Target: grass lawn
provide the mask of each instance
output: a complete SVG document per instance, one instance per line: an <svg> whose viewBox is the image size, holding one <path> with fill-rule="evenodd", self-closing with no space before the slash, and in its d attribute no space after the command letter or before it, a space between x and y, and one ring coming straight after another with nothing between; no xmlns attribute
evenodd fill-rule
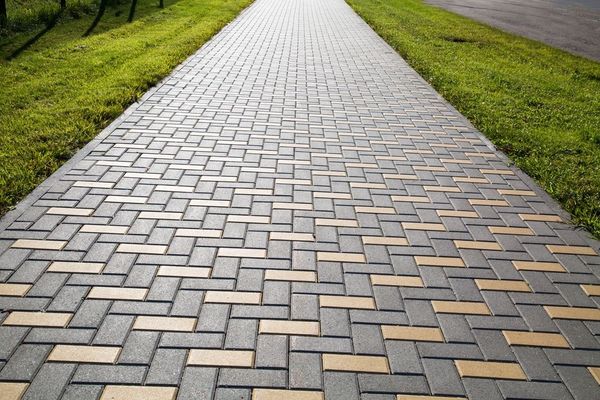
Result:
<svg viewBox="0 0 600 400"><path fill-rule="evenodd" d="M5 59L39 31L16 32L10 36L0 37L0 215L5 213L22 198L32 190L147 90L197 49L249 4L252 0L167 0L165 9L157 8L158 0L139 0L135 21L127 25L128 1L108 10L91 36L82 38L94 15L86 14L77 19L66 18L51 29L29 48L11 61Z"/></svg>
<svg viewBox="0 0 600 400"><path fill-rule="evenodd" d="M531 176L572 215L575 223L585 227L600 239L600 64L552 48L543 44L509 34L426 4L419 0L347 0L357 13L451 103L520 167Z"/></svg>
<svg viewBox="0 0 600 400"><path fill-rule="evenodd" d="M60 9L60 0L7 0L8 22L10 32L23 31L27 31L51 21ZM87 13L93 13L96 8L96 0L66 0L66 8L65 12L66 16L77 17L81 16Z"/></svg>

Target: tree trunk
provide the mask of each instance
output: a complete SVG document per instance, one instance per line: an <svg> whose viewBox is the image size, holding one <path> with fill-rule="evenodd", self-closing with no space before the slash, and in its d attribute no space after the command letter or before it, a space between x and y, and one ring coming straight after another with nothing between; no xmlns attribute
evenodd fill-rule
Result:
<svg viewBox="0 0 600 400"><path fill-rule="evenodd" d="M136 5L137 5L137 0L132 0L129 14L128 18L128 22L132 22L134 17Z"/></svg>
<svg viewBox="0 0 600 400"><path fill-rule="evenodd" d="M66 8L66 0L60 0L60 6L61 10L67 9Z"/></svg>
<svg viewBox="0 0 600 400"><path fill-rule="evenodd" d="M160 8L164 8L164 0L159 0L159 6Z"/></svg>
<svg viewBox="0 0 600 400"><path fill-rule="evenodd" d="M108 0L101 0L98 12L94 20L91 25L88 29L84 34L83 36L87 36L90 35L97 25L105 12Z"/></svg>
<svg viewBox="0 0 600 400"><path fill-rule="evenodd" d="M8 24L7 11L6 4L6 0L0 0L0 28L6 28Z"/></svg>

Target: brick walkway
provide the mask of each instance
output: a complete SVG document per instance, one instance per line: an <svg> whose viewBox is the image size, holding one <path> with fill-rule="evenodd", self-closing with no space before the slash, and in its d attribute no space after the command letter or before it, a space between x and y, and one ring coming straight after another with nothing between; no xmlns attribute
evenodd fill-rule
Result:
<svg viewBox="0 0 600 400"><path fill-rule="evenodd" d="M342 0L259 0L113 125L1 222L0 246L0 398L101 400L274 399L417 399L408 394L480 399L600 399L600 323L597 245L561 221L562 214L474 130L349 9Z"/></svg>

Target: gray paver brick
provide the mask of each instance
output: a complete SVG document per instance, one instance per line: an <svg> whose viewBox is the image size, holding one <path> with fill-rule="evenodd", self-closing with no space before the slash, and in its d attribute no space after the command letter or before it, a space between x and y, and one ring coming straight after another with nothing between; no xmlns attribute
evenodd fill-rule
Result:
<svg viewBox="0 0 600 400"><path fill-rule="evenodd" d="M28 328L22 327L0 326L0 360L7 360L25 336L27 334Z"/></svg>
<svg viewBox="0 0 600 400"><path fill-rule="evenodd" d="M83 300L82 304L69 323L69 327L78 328L96 328L100 326L107 311L111 301L97 300L88 300Z"/></svg>
<svg viewBox="0 0 600 400"><path fill-rule="evenodd" d="M324 381L324 389L325 395L328 400L336 400L349 399L347 400L359 399L360 394L356 375L351 373L347 373L325 372L323 377Z"/></svg>
<svg viewBox="0 0 600 400"><path fill-rule="evenodd" d="M354 350L356 354L384 355L386 353L381 335L379 326L375 325L353 324L352 327L352 339Z"/></svg>
<svg viewBox="0 0 600 400"><path fill-rule="evenodd" d="M388 340L385 343L390 369L393 374L423 374L424 372L420 358L414 343L407 341L403 341Z"/></svg>
<svg viewBox="0 0 600 400"><path fill-rule="evenodd" d="M425 378L419 375L386 375L364 374L358 374L358 378L359 386L362 392L387 393L419 393L423 394L427 393L427 384Z"/></svg>
<svg viewBox="0 0 600 400"><path fill-rule="evenodd" d="M255 364L257 368L286 368L288 364L288 336L272 335L258 335L256 349L256 355Z"/></svg>
<svg viewBox="0 0 600 400"><path fill-rule="evenodd" d="M218 333L209 333L199 332L193 333L171 332L166 332L162 334L159 344L160 347L187 348L218 348L222 347L224 340L223 335Z"/></svg>
<svg viewBox="0 0 600 400"><path fill-rule="evenodd" d="M321 389L322 385L322 381L321 358L319 354L309 353L298 353L292 352L289 356L289 384L291 388L308 389Z"/></svg>
<svg viewBox="0 0 600 400"><path fill-rule="evenodd" d="M124 345L119 357L119 363L124 364L150 364L159 336L158 332L134 331L129 334L129 335Z"/></svg>
<svg viewBox="0 0 600 400"><path fill-rule="evenodd" d="M52 400L61 398L64 388L68 383L76 367L74 364L47 363L43 365L31 383L23 397L23 400Z"/></svg>
<svg viewBox="0 0 600 400"><path fill-rule="evenodd" d="M284 370L267 370L231 368L224 368L220 370L218 381L219 386L236 387L263 387L282 388L286 387L287 377L288 373Z"/></svg>
<svg viewBox="0 0 600 400"><path fill-rule="evenodd" d="M142 366L108 365L95 365L83 364L78 366L71 380L72 383L84 383L123 384L137 385L141 384L144 378L147 368Z"/></svg>
<svg viewBox="0 0 600 400"><path fill-rule="evenodd" d="M492 400L501 399L503 398L496 384L493 380L489 379L465 378L463 382L468 398L475 400L484 400L488 399Z"/></svg>
<svg viewBox="0 0 600 400"><path fill-rule="evenodd" d="M40 344L44 343L51 344L87 344L91 342L96 330L90 329L81 329L45 328L32 328L24 340L25 343L35 343Z"/></svg>
<svg viewBox="0 0 600 400"><path fill-rule="evenodd" d="M62 400L69 400L94 399L98 398L102 390L102 385L81 385L75 384L73 385L68 385L62 396Z"/></svg>
<svg viewBox="0 0 600 400"><path fill-rule="evenodd" d="M215 393L215 400L249 400L251 397L251 391L247 389L238 389L222 388L218 388Z"/></svg>
<svg viewBox="0 0 600 400"><path fill-rule="evenodd" d="M23 344L17 348L0 372L0 380L8 380L31 381L46 358L47 354L50 352L51 346L45 345L39 345Z"/></svg>
<svg viewBox="0 0 600 400"><path fill-rule="evenodd" d="M325 308L320 310L321 316L321 331L324 336L333 336L350 337L350 327L348 311L343 309L337 309Z"/></svg>
<svg viewBox="0 0 600 400"><path fill-rule="evenodd" d="M558 366L557 369L560 376L567 387L575 399L588 399L596 397L600 398L600 394L598 392L598 384L585 367L579 366Z"/></svg>
<svg viewBox="0 0 600 400"><path fill-rule="evenodd" d="M464 395L464 389L459 376L452 360L424 359L422 361L429 386L433 395L451 395L460 396Z"/></svg>
<svg viewBox="0 0 600 400"><path fill-rule="evenodd" d="M231 319L229 322L225 339L225 348L232 349L251 349L255 348L256 337L258 325L256 320L250 319L247 320L243 319Z"/></svg>
<svg viewBox="0 0 600 400"><path fill-rule="evenodd" d="M511 349L506 342L505 338L503 337L502 332L494 330L481 330L477 329L472 331L477 343L479 346L484 356L487 360L504 361L514 361L515 357Z"/></svg>
<svg viewBox="0 0 600 400"><path fill-rule="evenodd" d="M225 304L204 304L201 309L197 329L198 331L211 332L225 332L230 306Z"/></svg>
<svg viewBox="0 0 600 400"><path fill-rule="evenodd" d="M498 385L505 398L536 399L561 400L569 400L573 399L566 387L562 383L544 382L521 382L499 381Z"/></svg>
<svg viewBox="0 0 600 400"><path fill-rule="evenodd" d="M133 321L133 317L128 315L107 315L104 319L93 341L93 344L98 345L123 345L128 336L131 325Z"/></svg>
<svg viewBox="0 0 600 400"><path fill-rule="evenodd" d="M528 377L533 380L546 381L558 381L559 379L557 372L546 356L543 349L532 347L515 347L513 350L523 370Z"/></svg>
<svg viewBox="0 0 600 400"><path fill-rule="evenodd" d="M146 378L145 383L148 385L161 385L174 386L179 384L186 357L186 350L170 349L157 349L155 353Z"/></svg>
<svg viewBox="0 0 600 400"><path fill-rule="evenodd" d="M217 368L203 368L187 367L184 371L177 399L180 400L207 399L211 398L215 388L217 376Z"/></svg>

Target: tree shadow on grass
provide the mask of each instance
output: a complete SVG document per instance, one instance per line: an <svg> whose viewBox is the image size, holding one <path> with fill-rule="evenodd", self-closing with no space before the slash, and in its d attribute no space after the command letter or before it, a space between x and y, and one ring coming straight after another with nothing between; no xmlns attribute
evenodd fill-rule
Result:
<svg viewBox="0 0 600 400"><path fill-rule="evenodd" d="M34 44L43 36L55 27L63 13L64 10L61 10L57 12L53 18L47 23L45 28L27 41L7 56L5 60L9 61L17 57L24 51L31 47Z"/></svg>
<svg viewBox="0 0 600 400"><path fill-rule="evenodd" d="M137 0L126 0L122 3L118 0L116 5L109 0L101 0L100 2L99 9L92 23L83 35L84 38L92 34L95 30L97 26L101 21L106 11L110 6L118 9L117 14L121 15L121 11L125 11L125 9L121 10L121 7L129 8L127 20L123 23L130 23L134 21L134 17L140 14L139 17L143 17L159 11L165 8L165 0L152 0L153 7L148 7L148 2L145 2L145 8L138 13ZM168 5L172 5L178 2L180 0L171 0Z"/></svg>
<svg viewBox="0 0 600 400"><path fill-rule="evenodd" d="M99 7L99 9L95 17L90 26L83 35L85 37L89 36L97 26L101 19L103 17L107 6L108 0L101 0Z"/></svg>
<svg viewBox="0 0 600 400"><path fill-rule="evenodd" d="M12 61L33 46L43 37L54 29L59 33L52 35L51 44L58 46L63 42L74 40L89 35L103 33L120 27L128 23L126 14L130 5L129 0L117 0L116 2L110 1L101 15L97 12L93 15L88 14L82 18L72 19L67 15L62 19L63 13L59 11L56 16L46 23L45 27L27 40L27 33L17 33L11 37L0 38L0 60ZM140 19L163 10L160 6L160 0L151 0L141 3L136 10L136 19ZM165 6L170 6L175 4L180 0L167 0ZM24 40L23 44L18 43Z"/></svg>

